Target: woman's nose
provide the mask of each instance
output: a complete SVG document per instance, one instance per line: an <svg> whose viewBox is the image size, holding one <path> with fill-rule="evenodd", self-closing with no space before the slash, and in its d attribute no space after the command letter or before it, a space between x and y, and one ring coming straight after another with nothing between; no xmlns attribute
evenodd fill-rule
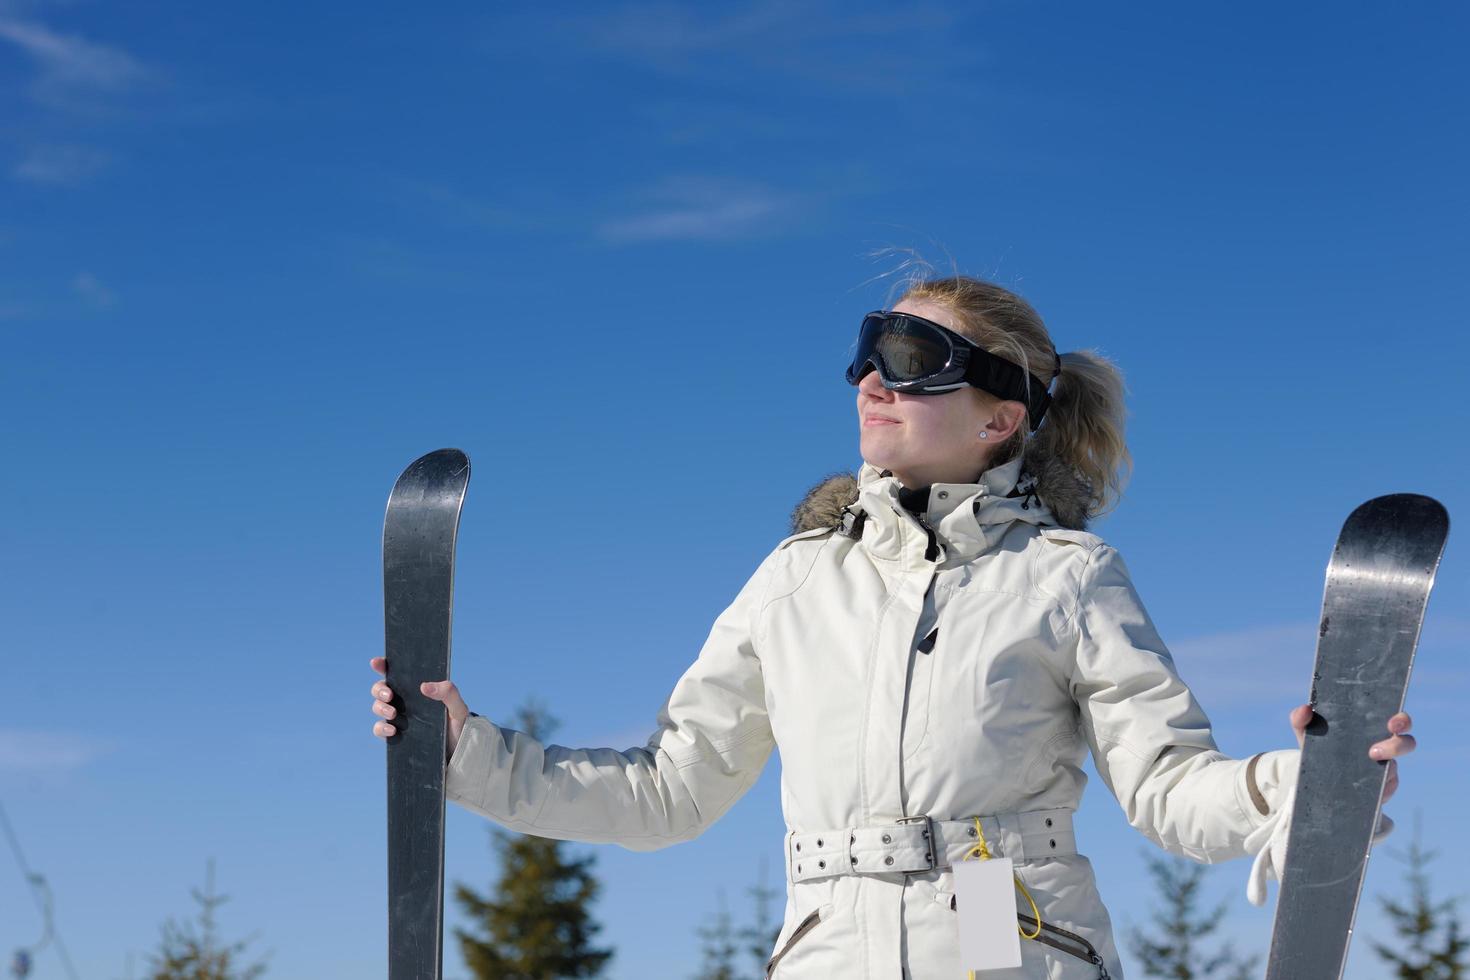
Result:
<svg viewBox="0 0 1470 980"><path fill-rule="evenodd" d="M858 385L859 390L863 393L874 397L887 398L891 394L882 384L877 370L870 368L864 376L860 378Z"/></svg>

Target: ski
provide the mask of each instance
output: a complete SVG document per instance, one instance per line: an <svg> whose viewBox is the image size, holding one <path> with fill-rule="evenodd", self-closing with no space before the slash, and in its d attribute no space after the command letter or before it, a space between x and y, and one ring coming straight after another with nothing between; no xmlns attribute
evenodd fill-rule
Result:
<svg viewBox="0 0 1470 980"><path fill-rule="evenodd" d="M1368 747L1387 736L1386 722L1402 708L1427 601L1448 533L1448 515L1440 503L1422 495L1398 494L1371 499L1357 508L1345 522L1328 567L1310 699L1316 715L1306 732L1267 966L1267 980L1341 980L1356 913L1388 766L1368 758Z"/></svg>
<svg viewBox="0 0 1470 980"><path fill-rule="evenodd" d="M389 980L440 980L442 972L446 718L443 705L420 694L420 683L448 678L454 559L458 521L469 477L469 461L461 451L444 448L415 460L396 481L388 501L383 533L386 680L393 692L395 734L387 740L388 923Z"/></svg>

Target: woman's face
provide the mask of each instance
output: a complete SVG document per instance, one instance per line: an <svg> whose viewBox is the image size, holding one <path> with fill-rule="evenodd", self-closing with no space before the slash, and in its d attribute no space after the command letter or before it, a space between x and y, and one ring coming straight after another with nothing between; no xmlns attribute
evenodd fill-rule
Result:
<svg viewBox="0 0 1470 980"><path fill-rule="evenodd" d="M938 395L917 395L890 391L883 387L876 371L868 372L857 385L861 456L876 468L891 470L904 487L915 488L937 483L973 483L984 470L992 447L1006 441L1018 425L1017 409L1024 418L1024 407L1017 401L1004 402L971 386ZM893 307L893 311L914 314L954 330L955 318L946 307L922 300L905 300Z"/></svg>

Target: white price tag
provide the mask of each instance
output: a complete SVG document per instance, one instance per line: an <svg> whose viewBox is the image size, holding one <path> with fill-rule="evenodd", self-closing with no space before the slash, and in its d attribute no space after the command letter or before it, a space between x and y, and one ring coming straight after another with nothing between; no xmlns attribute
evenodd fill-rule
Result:
<svg viewBox="0 0 1470 980"><path fill-rule="evenodd" d="M1018 967L1022 964L1013 879L1013 864L1009 858L964 861L953 864L962 966L968 970L981 971Z"/></svg>

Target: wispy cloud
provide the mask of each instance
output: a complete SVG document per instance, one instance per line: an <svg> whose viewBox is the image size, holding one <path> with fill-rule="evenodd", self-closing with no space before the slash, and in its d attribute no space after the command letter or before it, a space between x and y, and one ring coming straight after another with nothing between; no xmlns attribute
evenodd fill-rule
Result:
<svg viewBox="0 0 1470 980"><path fill-rule="evenodd" d="M16 772L39 771L53 773L78 769L113 751L114 747L110 742L74 733L30 730L0 729L0 772Z"/></svg>
<svg viewBox="0 0 1470 980"><path fill-rule="evenodd" d="M1258 627L1186 639L1170 644L1179 673L1199 694L1209 708L1245 706L1295 697L1305 700L1312 662L1315 654L1316 632L1313 622Z"/></svg>
<svg viewBox="0 0 1470 980"><path fill-rule="evenodd" d="M402 198L413 205L426 207L441 219L457 224L497 229L516 227L525 224L525 217L504 204L466 193L442 181L414 179L403 179L394 182Z"/></svg>
<svg viewBox="0 0 1470 980"><path fill-rule="evenodd" d="M1317 623L1303 622L1259 627L1187 639L1171 644L1171 650L1180 673L1209 709L1252 707L1287 702L1304 703L1310 691L1311 671L1316 653ZM1432 609L1425 622L1411 683L1418 702L1430 698L1448 682L1454 690L1462 690L1468 672L1460 668L1460 654L1470 637L1470 620L1449 616L1435 616Z"/></svg>
<svg viewBox="0 0 1470 980"><path fill-rule="evenodd" d="M116 294L93 275L89 272L82 271L73 278L71 285L72 291L88 305L94 309L107 309L116 304Z"/></svg>
<svg viewBox="0 0 1470 980"><path fill-rule="evenodd" d="M692 240L713 241L756 237L770 233L787 224L801 208L803 202L796 194L776 190L758 183L724 179L686 176L668 178L639 195L647 202L645 207L633 213L607 221L598 230L601 237L615 243Z"/></svg>
<svg viewBox="0 0 1470 980"><path fill-rule="evenodd" d="M705 6L656 2L637 2L608 7L580 17L557 16L557 28L580 46L662 71L680 74L725 74L737 64L797 76L836 87L891 91L908 89L911 81L941 65L951 67L970 61L975 53L957 48L947 39L960 15L937 4L900 2L866 10L848 0L756 0L745 3ZM906 46L925 53L923 61L907 61L902 72L878 70L873 59L856 56L878 42L890 52L893 37L907 38Z"/></svg>
<svg viewBox="0 0 1470 980"><path fill-rule="evenodd" d="M588 44L644 58L679 57L758 44L812 34L813 22L802 15L805 4L761 2L742 6L737 4L703 8L671 3L632 3L603 9L584 18L569 21L567 26Z"/></svg>
<svg viewBox="0 0 1470 980"><path fill-rule="evenodd" d="M126 52L73 35L61 34L40 23L0 16L0 40L7 41L24 51L36 64L39 70L31 91L37 100L52 107L75 108L99 95L110 95L130 89L149 78L151 72Z"/></svg>
<svg viewBox="0 0 1470 980"><path fill-rule="evenodd" d="M15 180L64 188L84 184L107 166L111 155L94 147L56 137L75 125L115 114L122 104L119 100L130 99L135 91L158 75L124 50L73 34L60 32L41 22L18 15L16 6L0 1L0 50L9 47L22 53L35 67L28 91L35 108L32 120L19 119L11 126L8 141L20 151L9 173Z"/></svg>
<svg viewBox="0 0 1470 980"><path fill-rule="evenodd" d="M96 148L73 144L42 144L30 147L14 167L12 173L16 178L34 183L69 186L80 184L94 176L106 166L109 155Z"/></svg>

